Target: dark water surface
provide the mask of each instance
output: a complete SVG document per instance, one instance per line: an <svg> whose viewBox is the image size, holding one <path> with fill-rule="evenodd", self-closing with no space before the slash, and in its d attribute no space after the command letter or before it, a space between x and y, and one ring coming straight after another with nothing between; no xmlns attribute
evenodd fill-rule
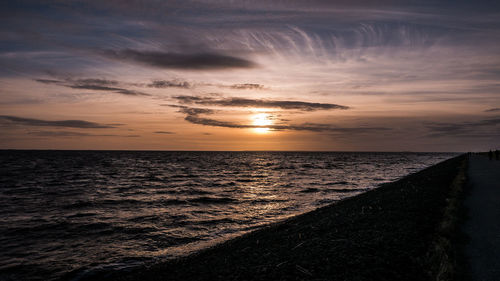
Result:
<svg viewBox="0 0 500 281"><path fill-rule="evenodd" d="M70 276L75 280L82 276L102 271L122 270L140 264L185 254L272 223L366 191L381 183L391 181L454 156L448 153L355 153L333 152L172 152L80 151L0 151L0 280L51 280Z"/></svg>

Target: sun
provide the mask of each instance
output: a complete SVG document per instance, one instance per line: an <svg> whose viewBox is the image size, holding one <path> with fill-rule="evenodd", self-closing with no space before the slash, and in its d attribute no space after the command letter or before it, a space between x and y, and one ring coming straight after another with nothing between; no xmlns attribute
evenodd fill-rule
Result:
<svg viewBox="0 0 500 281"><path fill-rule="evenodd" d="M268 126L273 124L273 122L270 118L270 115L266 113L259 113L257 114L252 116L253 124L253 125L258 126L260 126L257 128L253 128L254 131L258 133L268 133L270 130L270 128L264 126Z"/></svg>

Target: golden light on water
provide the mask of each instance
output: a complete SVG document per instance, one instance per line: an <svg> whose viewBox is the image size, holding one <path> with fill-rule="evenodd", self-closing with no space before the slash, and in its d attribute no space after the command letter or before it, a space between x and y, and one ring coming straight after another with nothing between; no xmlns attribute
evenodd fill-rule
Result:
<svg viewBox="0 0 500 281"><path fill-rule="evenodd" d="M273 122L270 118L270 115L266 113L259 113L253 116L252 115L253 125L258 126L262 126L258 128L253 128L253 130L257 133L268 133L270 130L270 128L264 126L268 126L273 124Z"/></svg>

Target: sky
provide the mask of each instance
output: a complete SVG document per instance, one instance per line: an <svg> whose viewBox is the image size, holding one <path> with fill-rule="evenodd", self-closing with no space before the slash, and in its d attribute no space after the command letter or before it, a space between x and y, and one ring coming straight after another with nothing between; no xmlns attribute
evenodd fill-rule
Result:
<svg viewBox="0 0 500 281"><path fill-rule="evenodd" d="M0 2L0 149L227 150L376 151L481 151L500 148L500 2L488 0L466 1L408 0L352 1L300 0L255 1L221 0L208 1L112 0L55 0L49 1L8 0Z"/></svg>

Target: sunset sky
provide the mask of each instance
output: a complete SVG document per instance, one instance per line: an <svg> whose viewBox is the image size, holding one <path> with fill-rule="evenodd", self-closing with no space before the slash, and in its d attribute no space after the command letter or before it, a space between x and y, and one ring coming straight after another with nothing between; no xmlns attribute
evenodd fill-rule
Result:
<svg viewBox="0 0 500 281"><path fill-rule="evenodd" d="M41 149L224 150L413 151L476 151L500 148L500 1L437 1L433 0L331 1L322 0L272 1L188 1L124 1L94 0L8 1L0 3L0 148Z"/></svg>

